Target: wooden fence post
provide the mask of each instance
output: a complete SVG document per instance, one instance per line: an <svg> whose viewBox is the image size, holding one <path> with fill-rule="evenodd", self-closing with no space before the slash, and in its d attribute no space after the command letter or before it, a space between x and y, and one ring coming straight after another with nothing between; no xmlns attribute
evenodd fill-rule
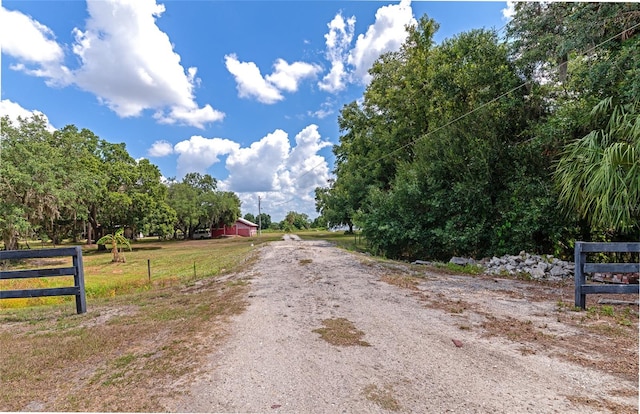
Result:
<svg viewBox="0 0 640 414"><path fill-rule="evenodd" d="M586 259L586 253L582 253L582 248L583 242L575 241L574 256L574 261L575 269L574 267L575 295L575 306L584 309L586 308L586 294L582 293L582 285L585 284L586 278L583 269L583 265Z"/></svg>
<svg viewBox="0 0 640 414"><path fill-rule="evenodd" d="M76 253L73 257L73 265L76 270L74 276L74 280L75 286L79 287L79 292L76 296L76 309L78 314L86 313L87 311L84 277L84 269L83 265L82 248L79 246L75 246Z"/></svg>
<svg viewBox="0 0 640 414"><path fill-rule="evenodd" d="M586 295L591 294L638 294L640 291L638 284L586 284L586 273L640 273L640 263L591 263L587 261L587 253L592 252L617 253L621 252L636 253L640 253L640 242L576 242L574 251L575 275L575 306L586 310Z"/></svg>

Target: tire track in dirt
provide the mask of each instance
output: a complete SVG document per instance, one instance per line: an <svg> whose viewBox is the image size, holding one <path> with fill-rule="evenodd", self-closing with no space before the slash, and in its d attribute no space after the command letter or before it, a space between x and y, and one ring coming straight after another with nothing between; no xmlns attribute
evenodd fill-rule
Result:
<svg viewBox="0 0 640 414"><path fill-rule="evenodd" d="M380 280L387 270L365 256L348 253L325 242L284 240L261 247L260 258L254 267L248 308L244 313L234 318L230 327L232 334L224 345L213 352L183 398L167 403L167 411L192 412L382 412L397 410L404 412L511 413L575 412L579 413L602 412L596 408L571 402L591 396L596 389L605 392L620 383L621 379L540 354L522 355L518 344L498 338L488 338L475 330L460 330L458 317L436 309L427 308L410 290L393 286ZM372 346L337 347L326 342L313 330L322 327L322 320L345 317L366 334L362 339ZM619 398L622 403L633 404L633 396ZM456 347L451 339L461 340L463 347ZM489 294L499 298L504 294L497 291ZM390 400L396 401L396 405L384 403Z"/></svg>

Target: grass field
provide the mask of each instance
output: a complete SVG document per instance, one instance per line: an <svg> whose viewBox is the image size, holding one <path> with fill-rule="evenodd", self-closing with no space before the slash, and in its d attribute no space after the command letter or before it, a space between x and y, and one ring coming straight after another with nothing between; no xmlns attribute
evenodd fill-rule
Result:
<svg viewBox="0 0 640 414"><path fill-rule="evenodd" d="M0 357L0 375L3 384L0 396L0 411L137 411L152 412L161 410L160 398L172 396L172 382L177 378L196 369L202 362L203 352L199 352L203 338L225 336L224 324L228 317L244 310L248 280L227 281L223 276L245 265L250 266L255 257L255 250L260 244L281 238L281 234L271 234L256 238L231 238L211 240L163 242L145 240L132 243L132 251L125 251L126 263L111 263L111 251L98 252L95 246L87 248L83 252L88 312L77 316L73 297L51 297L27 299L8 299L0 301ZM49 287L72 284L72 277L0 281L0 290L36 287ZM34 259L5 267L9 269L69 266L71 259ZM151 282L148 273L148 262L151 266Z"/></svg>
<svg viewBox="0 0 640 414"><path fill-rule="evenodd" d="M163 287L177 284L192 283L196 280L225 273L238 267L253 249L265 242L279 240L282 236L281 232L264 232L261 236L251 238L237 237L218 239L186 241L159 241L155 239L143 239L133 242L131 251L125 249L126 263L112 263L111 251L98 251L96 246L83 246L83 255L86 293L89 305L93 299L114 297L120 295L151 290L155 287ZM73 285L73 276L45 278L0 280L0 290L61 287ZM342 232L316 231L297 232L304 239L311 240L316 239L328 240L348 250L362 250L364 245L360 238L353 235L346 235ZM66 304L72 308L74 301L74 296L57 296L23 299L7 299L0 301L0 309L13 309L45 305ZM53 259L34 259L19 263L5 264L4 270L71 266L71 258L55 258ZM53 247L31 243L33 248Z"/></svg>
<svg viewBox="0 0 640 414"><path fill-rule="evenodd" d="M258 245L282 238L282 233L264 233L261 237L212 240L159 242L153 239L133 243L131 252L125 251L127 263L111 263L111 252L97 252L95 247L86 249L83 255L87 290L87 314L76 315L74 297L0 301L0 370L2 388L0 395L0 411L162 412L164 408L163 401L177 396L184 387L177 380L187 379L207 363L207 358L228 335L230 318L245 310L253 273L231 275L234 271L254 265ZM604 306L591 309L578 317L595 320L593 329L610 329L611 343L625 339L627 328L637 332L637 312L623 312ZM328 240L346 249L364 251L366 246L359 237L338 232L307 231L298 234L305 240ZM393 400L388 400L384 389L367 389L367 398L378 403L389 401L388 410L393 409ZM381 280L413 290L415 276L401 274L397 278ZM18 266L68 266L60 260L44 263L25 262ZM65 284L64 277L36 280L37 285ZM514 329L511 324L492 328L496 336L502 328L507 338ZM339 334L354 333L350 324L342 323ZM458 269L434 268L433 272L456 273ZM8 281L1 281L0 289L9 289ZM151 265L151 282L147 270L147 260ZM605 318L611 318L613 324L602 324ZM334 325L325 328L336 330Z"/></svg>
<svg viewBox="0 0 640 414"><path fill-rule="evenodd" d="M273 233L253 238L235 237L231 238L189 241L172 241L142 240L132 243L132 251L125 250L126 263L111 263L112 256L110 250L98 252L96 246L83 247L86 294L89 301L95 298L113 297L125 293L148 290L156 286L165 286L178 283L189 283L199 279L224 273L237 267L257 245L268 241L278 239L281 235ZM73 276L48 278L0 280L0 290L73 286ZM58 296L23 299L8 299L0 301L0 308L19 308L27 306L57 304L75 301L72 296ZM16 264L5 265L6 270L16 269L71 266L71 258L56 258L52 259L34 259Z"/></svg>
<svg viewBox="0 0 640 414"><path fill-rule="evenodd" d="M88 312L77 316L73 297L10 299L0 301L0 361L2 388L0 395L0 411L158 412L163 410L162 400L176 395L174 380L197 371L210 351L211 341L224 340L228 318L243 311L251 278L226 279L225 275L252 264L257 247L262 243L281 239L282 233L264 233L261 237L208 240L159 242L152 239L132 243L132 251L125 251L126 263L111 263L111 252L97 252L96 247L86 248L83 252ZM72 283L64 277L15 282L9 280L1 281L0 289L16 289L34 286L49 287ZM348 248L354 238L340 233L308 232L300 235L306 239L329 239ZM35 259L10 268L69 266L63 261ZM148 276L147 260L151 266L151 283Z"/></svg>

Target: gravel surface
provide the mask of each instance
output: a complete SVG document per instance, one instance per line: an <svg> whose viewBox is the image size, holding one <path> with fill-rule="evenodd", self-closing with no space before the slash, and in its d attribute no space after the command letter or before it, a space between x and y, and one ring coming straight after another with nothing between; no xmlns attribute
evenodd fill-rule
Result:
<svg viewBox="0 0 640 414"><path fill-rule="evenodd" d="M553 315L555 304L551 301L532 301L504 293L515 288L517 281L500 284L492 280L465 278L470 284L461 290L458 276L426 278L417 288L420 294L462 301L472 307L458 314L426 306L414 289L402 288L380 280L393 271L364 255L348 253L326 242L288 239L261 247L259 260L242 278L251 277L247 311L232 320L227 341L221 346L213 347L207 362L187 386L188 390L182 398L165 403L167 411L190 412L271 412L324 413L351 412L562 413L609 412L601 407L578 402L599 399L637 410L637 383L572 363L543 351L523 354L521 344L503 337L487 336L479 326L487 311L497 316L525 318L529 315ZM344 318L352 322L370 346L334 346L313 331L323 326L322 321L334 318ZM559 335L570 328L559 323L551 316L544 327ZM626 393L615 393L622 388Z"/></svg>

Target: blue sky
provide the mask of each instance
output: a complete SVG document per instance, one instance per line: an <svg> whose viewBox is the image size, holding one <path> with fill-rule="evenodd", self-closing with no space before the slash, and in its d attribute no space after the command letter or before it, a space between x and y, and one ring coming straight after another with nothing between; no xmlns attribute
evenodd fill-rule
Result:
<svg viewBox="0 0 640 414"><path fill-rule="evenodd" d="M505 25L506 2L255 1L66 0L4 1L0 16L0 36L2 48L0 114L14 118L41 111L54 129L70 124L89 129L108 142L124 142L134 159L146 158L159 167L164 177L181 179L187 172L207 173L218 179L219 189L237 192L242 201L242 213L257 214L258 195L262 200L262 210L279 222L289 210L315 217L314 188L326 185L335 161L330 148L339 142L338 115L343 105L361 98L368 81L367 71L379 54L398 49L405 37L404 27L425 14L439 22L436 42L475 28L500 29Z"/></svg>

